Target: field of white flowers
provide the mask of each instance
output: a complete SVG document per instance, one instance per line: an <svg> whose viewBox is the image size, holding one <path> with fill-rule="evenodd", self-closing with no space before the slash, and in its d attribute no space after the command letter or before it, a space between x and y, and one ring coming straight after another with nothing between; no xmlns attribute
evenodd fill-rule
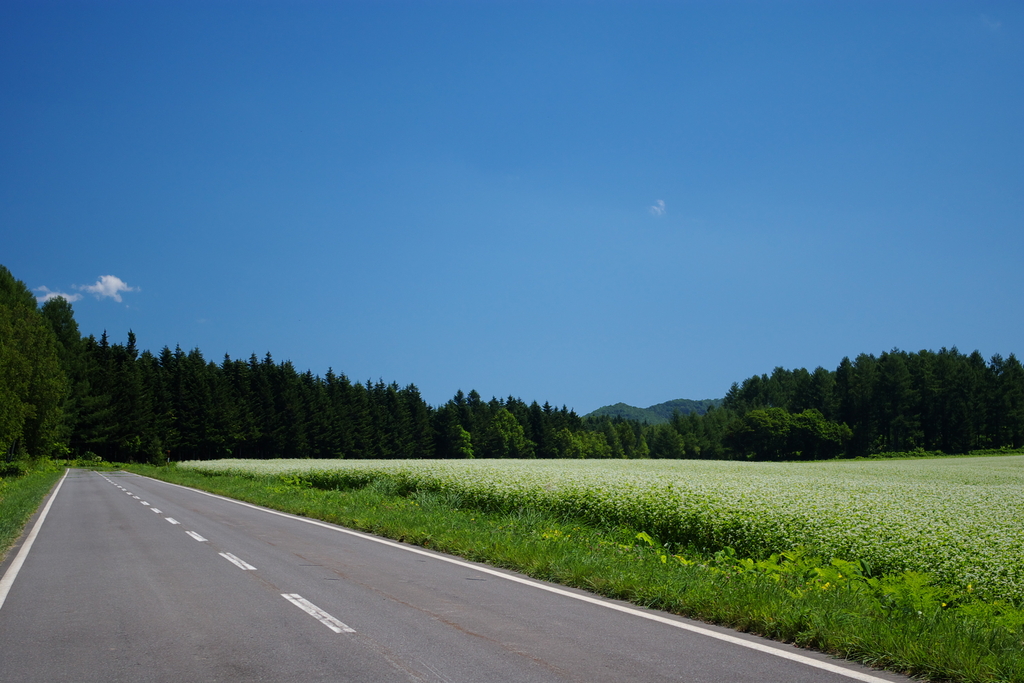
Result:
<svg viewBox="0 0 1024 683"><path fill-rule="evenodd" d="M680 460L460 460L456 461L260 460L194 461L178 465L210 473L229 473L251 477L296 476L324 488L359 486L383 478L402 490L444 491L468 506L491 509L540 508L607 525L626 525L669 541L691 543L713 551L731 545L739 554L757 556L805 545L824 557L866 561L878 572L924 571L932 574L943 583L975 591L990 598L1024 602L1024 456L881 461L835 461L800 463L758 463Z"/></svg>

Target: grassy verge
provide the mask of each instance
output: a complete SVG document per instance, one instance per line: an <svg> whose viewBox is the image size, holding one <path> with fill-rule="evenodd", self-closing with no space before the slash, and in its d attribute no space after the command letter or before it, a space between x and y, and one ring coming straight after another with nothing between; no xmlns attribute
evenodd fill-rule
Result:
<svg viewBox="0 0 1024 683"><path fill-rule="evenodd" d="M205 475L169 467L130 466L132 471L304 516L316 518L518 571L541 579L590 590L603 595L796 644L887 669L937 680L969 682L1000 681L1024 683L1024 622L1013 606L943 603L943 596L921 576L867 577L855 563L824 565L798 551L756 562L725 552L705 556L687 548L667 548L637 529L605 529L531 510L495 514L462 508L457 497L419 491L399 496L392 482L380 479L360 489L319 490L296 478L267 477L262 479Z"/></svg>
<svg viewBox="0 0 1024 683"><path fill-rule="evenodd" d="M2 561L8 550L20 535L26 523L38 507L44 497L63 473L62 469L51 467L46 467L29 471L16 477L0 478L0 561Z"/></svg>

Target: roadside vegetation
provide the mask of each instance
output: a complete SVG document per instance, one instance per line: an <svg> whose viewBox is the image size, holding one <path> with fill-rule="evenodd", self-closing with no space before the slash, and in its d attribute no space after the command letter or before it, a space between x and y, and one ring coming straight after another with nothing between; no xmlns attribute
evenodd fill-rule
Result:
<svg viewBox="0 0 1024 683"><path fill-rule="evenodd" d="M924 571L884 571L864 558L829 556L811 542L771 552L680 540L628 522L627 517L610 518L528 502L488 503L465 488L429 485L397 471L390 477L384 469L405 463L363 463L376 471L355 476L331 476L292 460L295 467L274 472L257 466L244 474L238 463L217 473L209 465L180 467L129 466L133 471L304 516L316 518L517 571L539 578L815 649L860 662L937 681L1024 681L1024 613L1019 602L978 588L973 584L947 583Z"/></svg>
<svg viewBox="0 0 1024 683"><path fill-rule="evenodd" d="M64 472L63 468L45 460L36 462L31 465L19 464L0 468L0 562L4 559L7 552L20 535L25 525L39 506L45 496Z"/></svg>

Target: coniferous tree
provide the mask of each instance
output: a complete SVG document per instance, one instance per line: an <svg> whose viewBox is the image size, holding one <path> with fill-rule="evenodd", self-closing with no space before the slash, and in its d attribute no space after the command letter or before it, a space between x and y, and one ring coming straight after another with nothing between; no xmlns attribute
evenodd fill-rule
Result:
<svg viewBox="0 0 1024 683"><path fill-rule="evenodd" d="M57 342L61 366L66 377L69 390L62 407L62 419L57 436L64 452L69 455L75 453L73 445L76 440L76 428L83 420L83 416L94 410L96 399L92 394L88 374L89 363L86 354L85 343L81 336L71 303L62 297L54 297L44 303L40 308L40 312L53 331Z"/></svg>
<svg viewBox="0 0 1024 683"><path fill-rule="evenodd" d="M684 437L670 424L660 424L652 427L649 443L651 457L662 459L681 459L686 457L686 447Z"/></svg>
<svg viewBox="0 0 1024 683"><path fill-rule="evenodd" d="M875 398L873 402L876 409L876 415L882 450L895 451L913 450L918 445L920 429L916 419L914 407L916 402L910 371L908 367L906 354L896 350L879 356L877 365L878 369L877 385L874 394Z"/></svg>
<svg viewBox="0 0 1024 683"><path fill-rule="evenodd" d="M27 287L4 267L0 266L0 458L7 461L22 457L49 456L58 447L63 427L62 407L68 392L68 378L61 357L61 349L50 323L38 311L35 299Z"/></svg>
<svg viewBox="0 0 1024 683"><path fill-rule="evenodd" d="M420 458L435 458L432 412L429 406L422 398L418 389L414 384L409 384L400 392L401 396L409 422L412 445L411 457Z"/></svg>

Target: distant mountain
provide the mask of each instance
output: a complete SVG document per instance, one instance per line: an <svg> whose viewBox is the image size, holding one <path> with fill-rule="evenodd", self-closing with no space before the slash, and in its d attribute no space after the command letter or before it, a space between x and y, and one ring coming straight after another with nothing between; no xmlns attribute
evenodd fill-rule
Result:
<svg viewBox="0 0 1024 683"><path fill-rule="evenodd" d="M676 399L644 408L640 408L621 403L602 407L589 413L583 417L597 417L605 415L613 417L618 416L651 424L659 424L669 422L674 412L684 415L694 412L701 415L705 414L710 407L716 407L721 405L723 399L706 399L702 400Z"/></svg>

